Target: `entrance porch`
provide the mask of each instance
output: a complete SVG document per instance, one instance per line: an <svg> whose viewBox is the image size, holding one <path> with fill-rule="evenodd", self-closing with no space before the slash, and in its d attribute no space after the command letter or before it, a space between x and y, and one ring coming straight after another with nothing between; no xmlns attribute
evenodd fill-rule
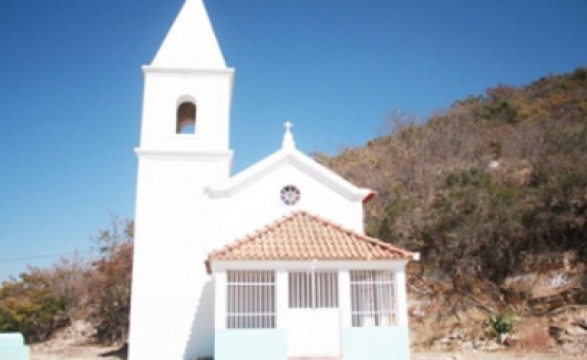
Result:
<svg viewBox="0 0 587 360"><path fill-rule="evenodd" d="M286 264L268 263L255 264L235 263L225 269L219 268L214 274L216 300L215 317L215 360L343 360L409 359L407 318L405 304L405 281L402 262L394 264L375 262L291 262ZM331 270L334 265L339 270Z"/></svg>
<svg viewBox="0 0 587 360"><path fill-rule="evenodd" d="M319 218L300 212L291 215L275 225L213 253L208 257L207 266L214 279L215 301L215 325L214 356L217 360L409 360L408 324L405 275L405 265L415 255L380 241L342 228Z"/></svg>

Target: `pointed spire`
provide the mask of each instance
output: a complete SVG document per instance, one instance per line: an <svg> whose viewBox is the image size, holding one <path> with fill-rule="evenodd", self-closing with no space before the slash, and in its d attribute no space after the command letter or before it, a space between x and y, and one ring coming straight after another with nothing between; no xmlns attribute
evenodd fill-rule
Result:
<svg viewBox="0 0 587 360"><path fill-rule="evenodd" d="M294 125L288 120L283 124L286 130L284 136L282 144L282 148L287 149L291 149L295 148L295 143L291 129Z"/></svg>
<svg viewBox="0 0 587 360"><path fill-rule="evenodd" d="M163 42L152 63L153 67L196 69L226 69L226 64L214 32L204 4L202 0L186 0L183 6Z"/></svg>

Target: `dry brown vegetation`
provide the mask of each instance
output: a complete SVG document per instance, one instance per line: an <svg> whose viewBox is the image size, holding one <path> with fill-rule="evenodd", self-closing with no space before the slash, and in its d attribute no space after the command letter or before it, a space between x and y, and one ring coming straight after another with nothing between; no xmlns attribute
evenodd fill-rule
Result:
<svg viewBox="0 0 587 360"><path fill-rule="evenodd" d="M472 97L456 102L448 111L434 114L423 124L409 123L409 116L397 115L390 119L391 133L373 140L364 147L347 149L333 157L317 154L316 159L354 183L375 190L378 195L366 208L367 233L400 246L423 253L423 271L439 276L473 272L482 277L497 281L518 270L523 252L540 254L552 251L576 250L583 262L587 255L586 227L587 205L587 69L579 69L570 74L548 76L520 89L502 85L488 90L485 95Z"/></svg>
<svg viewBox="0 0 587 360"><path fill-rule="evenodd" d="M109 228L101 231L94 240L97 247L97 254L86 258L79 255L62 259L50 268L31 268L17 277L3 282L0 288L0 331L21 331L29 343L47 340L58 330L66 327L80 319L88 319L92 325L91 333L94 340L103 343L111 343L125 339L128 327L128 315L130 304L130 286L132 262L132 253L133 225L132 221L113 218Z"/></svg>
<svg viewBox="0 0 587 360"><path fill-rule="evenodd" d="M578 69L569 74L548 76L520 89L503 85L490 89L484 94L455 102L447 111L436 113L424 122L414 122L414 116L398 113L389 118L388 133L359 148L349 148L332 157L316 153L315 158L355 184L376 190L378 196L366 206L367 234L422 254L421 263L411 265L409 284L412 318L412 339L416 345L428 346L440 341L455 344L483 339L484 325L490 314L512 313L522 317L532 316L526 297L512 304L500 286L506 277L523 272L524 256L539 256L570 251L577 254L575 268L582 269L587 257L587 69ZM525 329L519 346L527 348L541 348L548 326L537 329ZM557 307L571 302L587 302L585 290L585 274L583 269L577 296L559 296Z"/></svg>

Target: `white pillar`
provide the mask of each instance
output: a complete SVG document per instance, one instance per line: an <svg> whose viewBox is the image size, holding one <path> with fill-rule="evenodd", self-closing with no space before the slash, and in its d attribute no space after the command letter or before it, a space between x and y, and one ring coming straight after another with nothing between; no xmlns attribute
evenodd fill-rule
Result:
<svg viewBox="0 0 587 360"><path fill-rule="evenodd" d="M349 328L352 327L351 316L351 302L350 279L349 270L345 269L343 270L339 270L338 275L338 287L339 303L340 319L341 329Z"/></svg>
<svg viewBox="0 0 587 360"><path fill-rule="evenodd" d="M284 270L276 270L276 285L275 292L276 300L275 304L276 326L277 329L287 329L288 299L289 294L288 283L288 272Z"/></svg>
<svg viewBox="0 0 587 360"><path fill-rule="evenodd" d="M396 305L397 317L397 325L404 326L408 326L408 309L406 287L405 266L395 270L395 282Z"/></svg>
<svg viewBox="0 0 587 360"><path fill-rule="evenodd" d="M215 304L214 308L215 316L215 329L226 329L226 320L227 298L227 275L225 270L214 273Z"/></svg>

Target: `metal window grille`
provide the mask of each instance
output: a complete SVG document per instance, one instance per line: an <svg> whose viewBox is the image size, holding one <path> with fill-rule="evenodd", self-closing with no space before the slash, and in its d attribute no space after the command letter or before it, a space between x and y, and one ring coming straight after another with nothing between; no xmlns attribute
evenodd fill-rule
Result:
<svg viewBox="0 0 587 360"><path fill-rule="evenodd" d="M395 324L395 305L393 279L393 271L365 270L356 270L350 272L351 290L351 303L352 327L382 326L389 326Z"/></svg>
<svg viewBox="0 0 587 360"><path fill-rule="evenodd" d="M243 271L234 270L227 272L227 328L232 329L275 328L275 271L269 271L251 270Z"/></svg>
<svg viewBox="0 0 587 360"><path fill-rule="evenodd" d="M338 276L337 272L331 271L321 271L319 272L291 272L288 274L289 280L289 308L334 308L338 307Z"/></svg>

